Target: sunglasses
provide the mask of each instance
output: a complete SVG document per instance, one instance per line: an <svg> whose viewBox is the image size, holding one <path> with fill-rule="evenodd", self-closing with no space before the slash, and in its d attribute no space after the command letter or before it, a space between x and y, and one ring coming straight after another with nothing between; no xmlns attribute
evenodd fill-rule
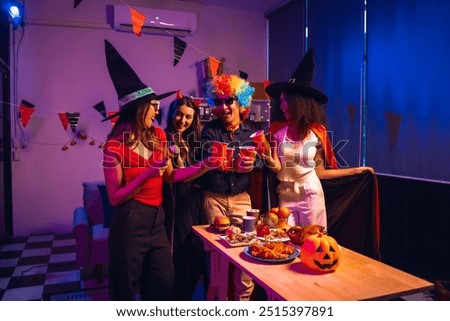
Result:
<svg viewBox="0 0 450 321"><path fill-rule="evenodd" d="M237 100L235 97L230 97L226 98L217 98L213 99L214 104L215 106L219 106L223 104L224 104L229 107L230 106Z"/></svg>
<svg viewBox="0 0 450 321"><path fill-rule="evenodd" d="M152 105L156 113L157 112L160 110L160 102L151 102L150 105L151 107Z"/></svg>

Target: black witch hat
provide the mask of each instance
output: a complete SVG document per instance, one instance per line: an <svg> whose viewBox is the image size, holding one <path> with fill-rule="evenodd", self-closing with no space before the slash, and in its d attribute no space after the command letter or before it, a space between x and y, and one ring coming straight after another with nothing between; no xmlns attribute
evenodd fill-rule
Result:
<svg viewBox="0 0 450 321"><path fill-rule="evenodd" d="M160 100L173 94L177 91L168 92L160 95L156 94L153 89L142 82L134 71L112 45L109 41L105 40L105 47L106 61L110 76L118 95L120 111L103 119L102 122L112 118L117 117L121 113L129 109L137 106L143 102L153 100Z"/></svg>
<svg viewBox="0 0 450 321"><path fill-rule="evenodd" d="M273 98L279 98L282 91L286 91L293 92L305 96L312 97L317 100L320 104L324 104L328 102L328 97L320 91L316 89L311 86L313 76L314 68L313 54L313 50L314 49L310 48L303 58L295 71L292 75L288 82L276 82L271 84L266 87L266 91L269 96Z"/></svg>

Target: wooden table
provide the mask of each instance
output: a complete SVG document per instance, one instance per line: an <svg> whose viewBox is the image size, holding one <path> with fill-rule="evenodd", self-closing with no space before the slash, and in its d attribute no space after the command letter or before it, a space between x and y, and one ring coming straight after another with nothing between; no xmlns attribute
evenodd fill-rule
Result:
<svg viewBox="0 0 450 321"><path fill-rule="evenodd" d="M313 271L304 266L298 257L288 263L274 264L257 261L249 257L243 253L244 247L229 247L224 241L219 239L219 234L213 232L208 225L193 226L194 232L200 236L204 243L206 250L211 252L211 278L207 296L207 300L227 300L228 278L228 268L230 263L249 274L252 278L266 290L269 300L308 301L326 300L331 301L380 300L387 300L401 296L433 289L433 284L427 281L370 258L348 249L342 247L342 262L335 272L320 274Z"/></svg>

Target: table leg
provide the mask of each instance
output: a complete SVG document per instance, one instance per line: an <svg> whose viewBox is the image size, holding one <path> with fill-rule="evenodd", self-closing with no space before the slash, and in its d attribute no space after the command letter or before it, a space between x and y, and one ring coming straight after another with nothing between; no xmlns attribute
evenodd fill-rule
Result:
<svg viewBox="0 0 450 321"><path fill-rule="evenodd" d="M228 261L220 256L220 254L207 245L205 245L205 250L210 253L210 279L209 286L207 292L206 299L209 301L217 300L224 301L228 299L227 295L228 293L228 273L229 265Z"/></svg>

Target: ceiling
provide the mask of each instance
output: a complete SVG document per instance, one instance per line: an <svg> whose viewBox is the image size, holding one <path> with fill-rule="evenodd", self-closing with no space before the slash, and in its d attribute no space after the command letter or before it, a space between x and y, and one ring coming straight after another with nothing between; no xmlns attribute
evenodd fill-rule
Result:
<svg viewBox="0 0 450 321"><path fill-rule="evenodd" d="M291 1L289 0L180 0L180 1L192 3L224 7L241 9L242 10L246 10L259 11L264 13L269 11L277 7Z"/></svg>

